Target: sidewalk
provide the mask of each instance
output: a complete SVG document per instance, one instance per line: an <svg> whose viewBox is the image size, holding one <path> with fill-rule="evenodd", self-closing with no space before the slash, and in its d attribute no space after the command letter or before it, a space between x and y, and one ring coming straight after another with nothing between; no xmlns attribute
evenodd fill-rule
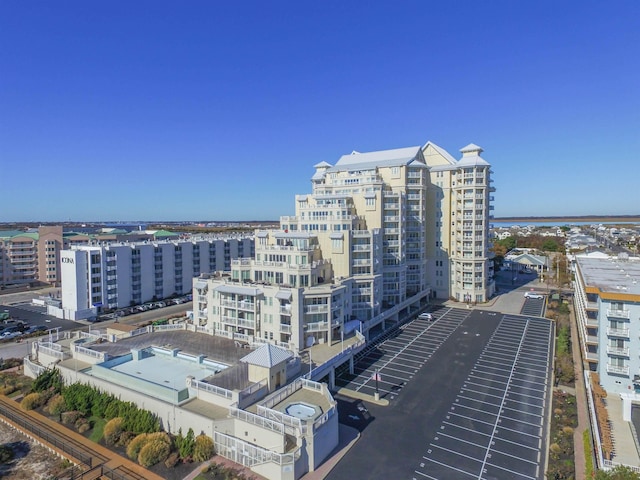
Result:
<svg viewBox="0 0 640 480"><path fill-rule="evenodd" d="M576 320L573 307L571 304L570 311L571 338L575 377L575 391L578 416L578 425L574 432L574 458L575 478L586 478L586 461L583 437L584 430L591 430L589 416L587 406L587 401L583 370L584 366L582 358L582 350L578 334Z"/></svg>

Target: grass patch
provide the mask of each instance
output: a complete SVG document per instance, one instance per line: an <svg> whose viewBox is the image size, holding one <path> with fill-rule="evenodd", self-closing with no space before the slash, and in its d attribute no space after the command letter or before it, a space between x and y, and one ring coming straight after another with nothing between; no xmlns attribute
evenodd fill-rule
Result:
<svg viewBox="0 0 640 480"><path fill-rule="evenodd" d="M91 434L88 438L92 441L98 443L102 440L103 437L104 427L107 423L105 419L94 416L89 417L89 421L93 426Z"/></svg>

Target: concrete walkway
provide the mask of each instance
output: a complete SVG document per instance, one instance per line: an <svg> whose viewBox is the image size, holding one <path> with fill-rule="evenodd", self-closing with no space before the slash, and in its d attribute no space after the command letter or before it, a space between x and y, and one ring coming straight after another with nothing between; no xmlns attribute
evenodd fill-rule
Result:
<svg viewBox="0 0 640 480"><path fill-rule="evenodd" d="M584 370L585 364L582 358L582 350L578 335L576 319L572 305L570 305L570 314L571 338L575 377L575 392L578 417L578 425L574 432L574 458L575 478L579 479L586 478L586 461L583 437L584 430L591 430L590 419L588 411L587 402L586 391L584 383Z"/></svg>

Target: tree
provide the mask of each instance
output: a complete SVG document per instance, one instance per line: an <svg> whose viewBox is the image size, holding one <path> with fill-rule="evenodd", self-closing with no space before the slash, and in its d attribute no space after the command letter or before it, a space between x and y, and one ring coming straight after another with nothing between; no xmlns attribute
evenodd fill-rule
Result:
<svg viewBox="0 0 640 480"><path fill-rule="evenodd" d="M542 244L540 248L545 251L548 251L555 252L559 250L559 245L557 241L553 239L546 239Z"/></svg>

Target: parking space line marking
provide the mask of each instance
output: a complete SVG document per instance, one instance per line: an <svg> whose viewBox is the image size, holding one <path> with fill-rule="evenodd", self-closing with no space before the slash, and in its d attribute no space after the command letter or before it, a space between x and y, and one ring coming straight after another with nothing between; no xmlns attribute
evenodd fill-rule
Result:
<svg viewBox="0 0 640 480"><path fill-rule="evenodd" d="M432 443L429 444L429 445L438 449L452 453L459 456L464 457L474 462L476 462L480 463L481 460L475 458L470 456L451 449L446 448Z"/></svg>
<svg viewBox="0 0 640 480"><path fill-rule="evenodd" d="M455 467L438 461L434 459L433 459L423 456L424 459L431 462L445 467L451 470L453 470L464 474L473 477L477 476L473 473L467 472L458 468Z"/></svg>
<svg viewBox="0 0 640 480"><path fill-rule="evenodd" d="M530 478L528 479L536 480L536 477L532 477L524 473L515 471L502 466L491 463L487 464L490 465L501 470L503 470L517 475L521 477Z"/></svg>
<svg viewBox="0 0 640 480"><path fill-rule="evenodd" d="M500 426L500 430L505 430L516 433L519 435L525 435L534 438L539 438L540 434L534 435L536 434L529 434L529 433L513 429L504 426ZM538 431L540 431L540 427L538 425Z"/></svg>
<svg viewBox="0 0 640 480"><path fill-rule="evenodd" d="M523 334L522 335L518 348L516 352L516 360L524 342L527 328L529 322L527 321L524 326ZM499 416L493 426L493 431L491 435L489 445L492 442L498 428L498 425L500 418ZM489 457L489 449L487 449L481 469L481 473L483 471ZM502 401L500 405L500 410L502 410L502 406L504 405L507 394L508 395L505 391ZM513 371L515 368L515 363L511 370L511 376L513 375ZM497 327L500 328L500 326Z"/></svg>

